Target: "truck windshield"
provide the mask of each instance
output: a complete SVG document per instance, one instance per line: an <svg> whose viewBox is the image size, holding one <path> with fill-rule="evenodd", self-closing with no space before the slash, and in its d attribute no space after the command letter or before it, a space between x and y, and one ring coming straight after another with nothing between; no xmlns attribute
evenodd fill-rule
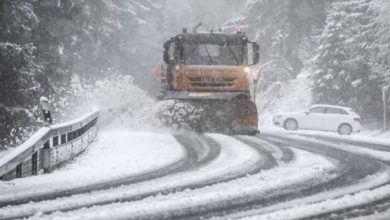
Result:
<svg viewBox="0 0 390 220"><path fill-rule="evenodd" d="M183 60L185 64L190 65L238 65L242 64L242 52L243 50L241 45L230 45L224 44L226 45L212 44L183 44Z"/></svg>

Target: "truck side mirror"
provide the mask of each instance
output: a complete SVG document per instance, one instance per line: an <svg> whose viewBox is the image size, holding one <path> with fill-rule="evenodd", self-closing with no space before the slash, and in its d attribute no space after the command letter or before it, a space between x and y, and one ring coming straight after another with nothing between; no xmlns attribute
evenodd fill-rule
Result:
<svg viewBox="0 0 390 220"><path fill-rule="evenodd" d="M259 52L260 48L258 44L254 42L253 45L253 64L258 64L260 59L260 57Z"/></svg>
<svg viewBox="0 0 390 220"><path fill-rule="evenodd" d="M164 43L164 49L163 58L165 63L168 64L174 64L176 59L175 58L176 43L173 41L166 41L168 42Z"/></svg>
<svg viewBox="0 0 390 220"><path fill-rule="evenodd" d="M166 42L165 41L163 48L164 48L163 55L163 59L166 64L169 64L169 53L170 41Z"/></svg>
<svg viewBox="0 0 390 220"><path fill-rule="evenodd" d="M259 47L257 43L253 42L249 42L247 45L248 57L247 56L248 64L249 65L254 65L258 63L259 61Z"/></svg>

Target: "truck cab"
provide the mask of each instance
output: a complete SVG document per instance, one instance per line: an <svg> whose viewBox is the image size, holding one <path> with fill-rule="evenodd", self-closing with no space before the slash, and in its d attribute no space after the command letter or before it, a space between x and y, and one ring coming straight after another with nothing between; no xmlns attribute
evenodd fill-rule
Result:
<svg viewBox="0 0 390 220"><path fill-rule="evenodd" d="M164 83L163 85L165 90L176 91L176 98L188 98L189 93L204 92L215 93L215 98L220 98L219 93L223 93L231 98L235 96L244 96L249 97L250 91L250 80L252 79L250 66L258 63L259 59L259 46L254 42L250 42L244 33L240 32L236 34L212 33L182 33L172 38L164 44L164 60L167 66L161 70L161 77Z"/></svg>
<svg viewBox="0 0 390 220"><path fill-rule="evenodd" d="M216 132L231 134L257 134L258 123L257 106L251 99L251 87L253 78L250 66L259 63L259 46L254 42L250 42L245 34L239 30L236 34L216 33L189 33L185 31L165 42L164 47L163 58L166 65L155 71L155 75L161 82L161 93L158 98L161 102L167 101L159 114L162 121L172 127L189 128L199 131Z"/></svg>

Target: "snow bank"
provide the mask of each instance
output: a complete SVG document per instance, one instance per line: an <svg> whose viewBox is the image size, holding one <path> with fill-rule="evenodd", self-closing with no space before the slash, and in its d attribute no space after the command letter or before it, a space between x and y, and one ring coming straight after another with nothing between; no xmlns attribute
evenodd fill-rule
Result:
<svg viewBox="0 0 390 220"><path fill-rule="evenodd" d="M181 159L186 154L182 146L170 135L143 133L135 133L124 130L113 130L111 131L102 131L99 135L97 141L89 147L85 153L78 157L73 162L50 174L13 180L8 182L0 182L0 200L7 200L7 198L13 198L38 195L56 191L59 190L72 189L89 185L118 179L144 173L173 163Z"/></svg>
<svg viewBox="0 0 390 220"><path fill-rule="evenodd" d="M328 137L348 141L357 141L364 142L381 145L386 145L390 147L390 132L367 131L360 133L354 133L349 136L342 136L335 132L331 132L311 130L288 131L282 128L274 126L263 126L259 129L265 133L271 133L280 135L281 134L294 134L310 136Z"/></svg>
<svg viewBox="0 0 390 220"><path fill-rule="evenodd" d="M388 144L390 145L390 131L383 132L383 130L378 129L374 130L364 130L360 133L355 136L362 137L367 137L374 138L378 140L388 140Z"/></svg>

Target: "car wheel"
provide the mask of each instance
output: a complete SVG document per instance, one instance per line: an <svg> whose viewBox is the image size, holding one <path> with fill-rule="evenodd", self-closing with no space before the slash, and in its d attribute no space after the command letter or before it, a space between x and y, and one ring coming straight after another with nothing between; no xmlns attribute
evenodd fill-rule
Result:
<svg viewBox="0 0 390 220"><path fill-rule="evenodd" d="M284 127L286 130L290 130L293 131L298 129L298 123L295 119L289 118L291 119L287 119L284 123Z"/></svg>
<svg viewBox="0 0 390 220"><path fill-rule="evenodd" d="M351 135L353 130L352 129L351 125L347 124L341 124L338 129L338 133L341 135Z"/></svg>

